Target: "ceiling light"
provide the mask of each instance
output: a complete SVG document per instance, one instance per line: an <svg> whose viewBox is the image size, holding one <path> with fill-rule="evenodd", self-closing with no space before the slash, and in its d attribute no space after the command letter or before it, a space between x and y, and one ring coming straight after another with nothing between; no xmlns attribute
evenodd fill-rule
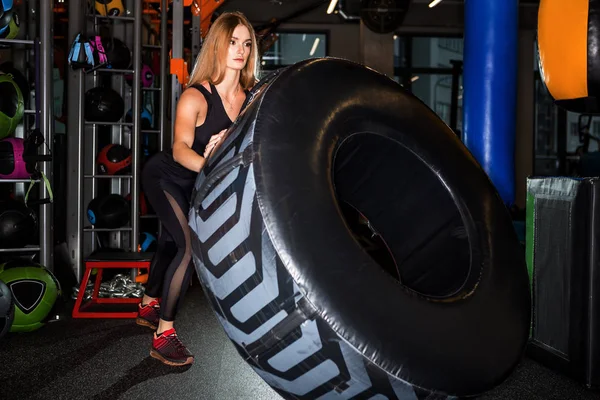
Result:
<svg viewBox="0 0 600 400"><path fill-rule="evenodd" d="M327 14L331 14L334 10L337 4L338 0L331 0L327 10Z"/></svg>
<svg viewBox="0 0 600 400"><path fill-rule="evenodd" d="M442 0L434 0L429 3L429 8L432 8L439 4Z"/></svg>
<svg viewBox="0 0 600 400"><path fill-rule="evenodd" d="M312 48L310 52L310 56L313 56L317 48L320 41L320 38L316 37L314 42Z"/></svg>
<svg viewBox="0 0 600 400"><path fill-rule="evenodd" d="M419 79L419 76L414 76L411 78L411 82L414 82Z"/></svg>

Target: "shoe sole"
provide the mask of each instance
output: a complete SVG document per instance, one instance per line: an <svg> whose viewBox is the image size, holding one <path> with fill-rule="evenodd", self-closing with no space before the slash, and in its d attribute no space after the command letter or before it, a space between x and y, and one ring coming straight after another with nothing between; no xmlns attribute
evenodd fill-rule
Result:
<svg viewBox="0 0 600 400"><path fill-rule="evenodd" d="M158 329L157 328L157 326L146 320L142 318L138 317L136 319L136 324L139 324L137 325L148 327L154 330Z"/></svg>
<svg viewBox="0 0 600 400"><path fill-rule="evenodd" d="M151 357L157 359L163 363L170 366L183 366L193 364L194 360L194 358L193 357L189 357L183 362L177 362L171 361L162 356L162 355L153 349L152 349L150 353Z"/></svg>

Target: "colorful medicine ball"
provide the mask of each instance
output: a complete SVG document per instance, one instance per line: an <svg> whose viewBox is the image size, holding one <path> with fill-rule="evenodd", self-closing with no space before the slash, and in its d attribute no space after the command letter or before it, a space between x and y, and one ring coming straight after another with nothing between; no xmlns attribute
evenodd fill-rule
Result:
<svg viewBox="0 0 600 400"><path fill-rule="evenodd" d="M95 8L98 13L103 16L119 16L124 14L124 8L122 0L95 0Z"/></svg>
<svg viewBox="0 0 600 400"><path fill-rule="evenodd" d="M148 204L146 200L145 196L143 192L140 192L139 199L139 209L140 215L144 215L148 214ZM129 193L125 198L131 206L131 193Z"/></svg>
<svg viewBox="0 0 600 400"><path fill-rule="evenodd" d="M5 39L12 39L16 38L19 32L20 26L20 22L19 17L17 12L13 9L4 13L0 18L0 38Z"/></svg>
<svg viewBox="0 0 600 400"><path fill-rule="evenodd" d="M24 139L11 137L0 140L0 179L28 179L34 171L27 171L27 165L23 159L24 147Z"/></svg>
<svg viewBox="0 0 600 400"><path fill-rule="evenodd" d="M123 100L119 93L110 88L102 87L96 87L87 91L85 95L85 107L84 116L87 121L104 122L117 122L123 117L125 105Z"/></svg>
<svg viewBox="0 0 600 400"><path fill-rule="evenodd" d="M13 322L14 318L14 311L15 307L12 298L12 294L8 286L2 281L0 281L0 340L7 333L9 332Z"/></svg>
<svg viewBox="0 0 600 400"><path fill-rule="evenodd" d="M0 248L21 248L28 244L35 238L37 226L37 218L33 211L22 202L10 199L8 200L0 201Z"/></svg>
<svg viewBox="0 0 600 400"><path fill-rule="evenodd" d="M0 278L10 289L14 306L14 318L10 332L30 332L41 328L52 315L58 299L61 294L61 287L55 276L46 268L39 264L23 259L15 259L0 265Z"/></svg>
<svg viewBox="0 0 600 400"><path fill-rule="evenodd" d="M14 133L15 129L22 120L24 109L24 102L22 93L18 85L11 74L1 74L0 77L0 139L4 138Z"/></svg>
<svg viewBox="0 0 600 400"><path fill-rule="evenodd" d="M145 130L151 129L152 127L152 115L148 109L144 107L141 112L141 128ZM127 123L132 123L132 109L129 109L129 110L126 115L125 120Z"/></svg>
<svg viewBox="0 0 600 400"><path fill-rule="evenodd" d="M538 12L538 39L539 67L542 78L550 94L558 106L572 112L583 113L595 113L600 112L600 52L598 52L598 43L600 39L600 2L587 0L577 1L551 0L541 0Z"/></svg>
<svg viewBox="0 0 600 400"><path fill-rule="evenodd" d="M118 229L124 226L129 222L130 216L130 206L128 201L123 196L116 194L110 194L106 195L101 195L95 198L89 203L87 211L88 219L91 224L98 228Z"/></svg>
<svg viewBox="0 0 600 400"><path fill-rule="evenodd" d="M130 149L120 144L110 144L105 146L104 146L97 156L97 161L98 171L100 174L113 175L118 175L126 173L131 165L132 157Z"/></svg>
<svg viewBox="0 0 600 400"><path fill-rule="evenodd" d="M153 86L154 80L154 74L152 70L148 65L144 64L141 69L140 76L140 80L142 88L148 88ZM133 81L133 75L128 73L125 77L126 82L131 86Z"/></svg>
<svg viewBox="0 0 600 400"><path fill-rule="evenodd" d="M142 232L140 235L138 250L141 252L152 252L156 251L157 241L156 237L150 233L148 232Z"/></svg>

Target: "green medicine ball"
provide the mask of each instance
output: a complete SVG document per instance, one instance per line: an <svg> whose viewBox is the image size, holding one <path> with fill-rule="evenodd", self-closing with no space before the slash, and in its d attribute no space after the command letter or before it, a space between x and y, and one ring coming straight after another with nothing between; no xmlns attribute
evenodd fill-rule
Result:
<svg viewBox="0 0 600 400"><path fill-rule="evenodd" d="M8 24L8 28L0 35L1 38L10 39L15 39L19 32L20 26L20 22L19 17L16 11L12 10L7 13L10 13L10 19Z"/></svg>
<svg viewBox="0 0 600 400"><path fill-rule="evenodd" d="M29 332L34 331L44 326L48 318L52 316L53 309L61 293L60 284L53 274L43 266L31 261L15 259L0 265L0 279L10 288L15 306L13 325L9 331L14 332Z"/></svg>
<svg viewBox="0 0 600 400"><path fill-rule="evenodd" d="M24 100L20 88L13 78L12 74L2 74L0 77L0 93L2 94L0 97L0 140L12 134L22 120L24 111Z"/></svg>

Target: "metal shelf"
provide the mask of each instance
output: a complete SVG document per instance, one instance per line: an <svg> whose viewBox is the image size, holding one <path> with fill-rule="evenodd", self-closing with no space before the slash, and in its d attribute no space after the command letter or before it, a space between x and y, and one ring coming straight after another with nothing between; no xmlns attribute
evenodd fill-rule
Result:
<svg viewBox="0 0 600 400"><path fill-rule="evenodd" d="M0 44L17 44L34 45L36 41L32 40L10 39L0 39Z"/></svg>
<svg viewBox="0 0 600 400"><path fill-rule="evenodd" d="M92 71L95 72L111 73L120 74L134 74L135 71L134 70L126 69L122 69L104 68L99 68Z"/></svg>
<svg viewBox="0 0 600 400"><path fill-rule="evenodd" d="M28 183L32 181L31 179L1 179L0 177L0 183ZM38 183L41 181L39 180L33 180L33 182Z"/></svg>
<svg viewBox="0 0 600 400"><path fill-rule="evenodd" d="M85 124L88 125L97 125L116 126L133 126L133 123L119 122L107 122L89 121L85 121Z"/></svg>
<svg viewBox="0 0 600 400"><path fill-rule="evenodd" d="M4 253L23 252L36 252L40 250L40 247L38 246L34 247L14 248L0 249L0 253Z"/></svg>
<svg viewBox="0 0 600 400"><path fill-rule="evenodd" d="M69 116L67 130L75 132L87 131L85 135L76 135L68 143L68 169L67 202L68 211L66 231L69 254L74 272L78 280L82 279L84 254L97 246L95 232L110 232L110 241L126 250L137 251L139 243L140 218L157 218L153 215L140 216L141 163L143 155L141 128L142 124L141 111L145 104L144 95L152 93L153 100L160 103L156 113L160 122L153 126L161 129L149 131L157 133L160 151L164 145L164 134L170 126L168 118L171 78L169 71L169 46L164 44L168 43L167 12L161 13L160 45L144 45L143 18L143 0L130 0L127 5L131 11L123 17L102 16L98 15L86 16L81 11L87 2L83 0L69 0L69 36L73 37L89 25L100 26L106 21L131 21L131 24L116 24L113 34L129 46L131 51L131 69L99 68L88 73L82 70L70 71L66 79ZM100 78L120 78L128 74L134 76L128 87L118 79L111 79L111 87L116 84L120 88L112 87L123 95L130 95L130 109L134 111L130 122L120 122L126 120L124 115L116 122L86 121L84 111L86 86L96 85ZM130 206L131 219L126 227L115 229L100 228L90 225L86 217L87 201L104 191L103 183L111 187L111 193L123 193L128 190L131 195ZM121 143L118 138L130 147L132 160L131 171L121 175L100 175L94 166L97 150L99 129L89 129L102 126L108 126L110 140L114 143ZM156 71L156 87L142 88L141 77L142 53L160 52L160 71ZM173 7L183 14L183 0L173 0ZM166 10L169 4L168 0L160 0L161 7ZM183 32L183 23L174 30ZM115 127L128 127L131 129L109 129Z"/></svg>
<svg viewBox="0 0 600 400"><path fill-rule="evenodd" d="M84 178L89 179L131 179L133 175L85 175Z"/></svg>
<svg viewBox="0 0 600 400"><path fill-rule="evenodd" d="M104 16L96 14L88 14L87 16L91 18L98 19L115 20L124 21L128 21L132 22L135 21L135 17L115 16Z"/></svg>
<svg viewBox="0 0 600 400"><path fill-rule="evenodd" d="M86 227L82 230L85 232L120 232L131 231L132 229L131 227L117 228L96 228Z"/></svg>

